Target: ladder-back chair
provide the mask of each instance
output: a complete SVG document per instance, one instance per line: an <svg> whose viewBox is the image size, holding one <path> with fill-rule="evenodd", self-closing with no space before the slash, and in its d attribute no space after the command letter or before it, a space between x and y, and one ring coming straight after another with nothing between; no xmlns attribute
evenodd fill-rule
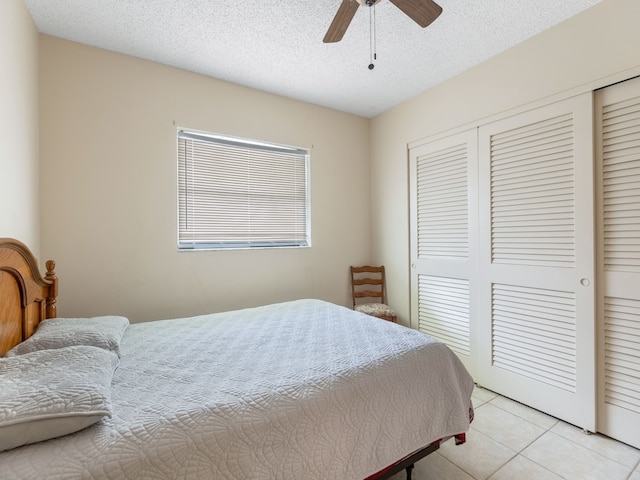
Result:
<svg viewBox="0 0 640 480"><path fill-rule="evenodd" d="M354 310L389 321L397 322L397 315L395 311L386 304L386 287L385 270L384 266L351 266L351 277L353 306Z"/></svg>

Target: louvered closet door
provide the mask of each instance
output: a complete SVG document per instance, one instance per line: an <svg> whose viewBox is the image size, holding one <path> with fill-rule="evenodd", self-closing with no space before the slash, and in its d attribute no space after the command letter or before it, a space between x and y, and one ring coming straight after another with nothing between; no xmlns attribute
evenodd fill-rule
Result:
<svg viewBox="0 0 640 480"><path fill-rule="evenodd" d="M475 380L486 387L591 431L595 429L594 233L593 188L593 133L592 94L576 97L480 127L479 132L479 168L480 244L479 275L480 369Z"/></svg>
<svg viewBox="0 0 640 480"><path fill-rule="evenodd" d="M598 192L598 266L599 276L598 315L599 365L598 384L598 427L601 432L640 448L640 79L634 79L596 92L596 165Z"/></svg>
<svg viewBox="0 0 640 480"><path fill-rule="evenodd" d="M469 240L477 236L477 130L473 129L444 139L410 149L411 285L411 317L412 327L436 337L448 345L461 359L473 375L476 364L473 360L472 329L470 315L473 299L472 295L477 254L477 244Z"/></svg>

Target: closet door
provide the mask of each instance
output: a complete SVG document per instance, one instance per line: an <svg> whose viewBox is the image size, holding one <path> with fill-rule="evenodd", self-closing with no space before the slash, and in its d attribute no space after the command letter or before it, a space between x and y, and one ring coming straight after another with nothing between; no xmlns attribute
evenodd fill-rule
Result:
<svg viewBox="0 0 640 480"><path fill-rule="evenodd" d="M444 139L421 145L410 150L411 304L411 326L441 340L457 353L473 376L476 365L472 355L474 351L471 316L477 259L477 196L477 128Z"/></svg>
<svg viewBox="0 0 640 480"><path fill-rule="evenodd" d="M596 92L596 155L598 222L598 271L599 275L598 314L598 380L598 429L603 433L640 448L640 79L633 79Z"/></svg>
<svg viewBox="0 0 640 480"><path fill-rule="evenodd" d="M593 111L592 94L575 97L483 126L479 130L479 255L478 308L480 360L474 379L483 386L591 431L595 431L595 371L594 282Z"/></svg>

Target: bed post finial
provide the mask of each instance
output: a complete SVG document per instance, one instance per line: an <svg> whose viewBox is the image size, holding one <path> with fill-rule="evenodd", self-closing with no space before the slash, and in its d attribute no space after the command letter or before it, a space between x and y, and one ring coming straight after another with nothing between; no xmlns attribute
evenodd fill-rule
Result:
<svg viewBox="0 0 640 480"><path fill-rule="evenodd" d="M45 311L46 318L53 318L57 317L57 309L56 302L57 304L58 286L58 279L55 273L55 261L49 259L46 263L47 272L44 278L51 283L49 290L49 294L46 299L46 313Z"/></svg>

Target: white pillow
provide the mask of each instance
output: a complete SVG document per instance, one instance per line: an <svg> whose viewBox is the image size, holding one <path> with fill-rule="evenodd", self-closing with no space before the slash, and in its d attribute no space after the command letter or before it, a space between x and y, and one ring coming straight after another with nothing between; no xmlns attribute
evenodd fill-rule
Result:
<svg viewBox="0 0 640 480"><path fill-rule="evenodd" d="M84 346L74 346L51 350L44 350L8 358L0 358L0 451L73 433L95 423L106 416L111 418L111 381L119 360L115 353L99 348Z"/></svg>
<svg viewBox="0 0 640 480"><path fill-rule="evenodd" d="M119 357L120 353L119 348L121 339L129 324L128 318L117 316L102 316L89 318L54 318L45 320L40 323L32 336L9 351L5 356L9 357L46 349L54 349L77 345L94 346L115 352Z"/></svg>

